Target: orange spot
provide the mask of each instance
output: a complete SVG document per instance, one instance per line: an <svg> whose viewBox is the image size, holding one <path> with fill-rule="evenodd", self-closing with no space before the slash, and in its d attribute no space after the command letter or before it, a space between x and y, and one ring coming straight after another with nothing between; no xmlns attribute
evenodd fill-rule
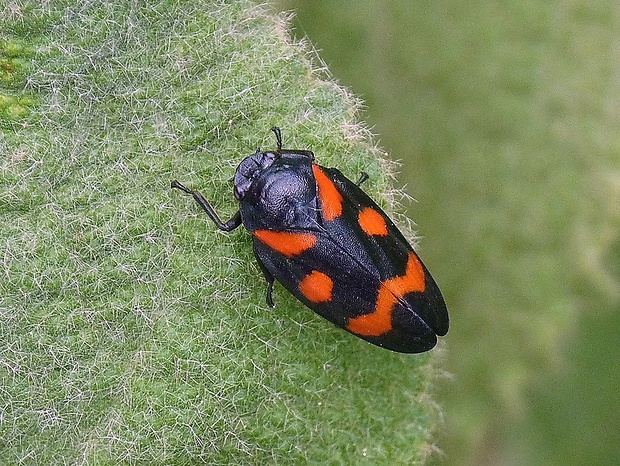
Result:
<svg viewBox="0 0 620 466"><path fill-rule="evenodd" d="M333 282L330 277L316 270L314 270L301 281L299 285L299 289L304 296L309 300L314 303L330 301L332 298Z"/></svg>
<svg viewBox="0 0 620 466"><path fill-rule="evenodd" d="M333 183L316 164L312 164L312 168L317 185L319 198L321 202L323 218L327 221L332 221L342 214L342 196Z"/></svg>
<svg viewBox="0 0 620 466"><path fill-rule="evenodd" d="M379 289L375 310L374 312L350 319L347 325L348 330L358 335L367 336L379 336L391 330L392 326L391 319L391 312L393 307L397 302L396 297L382 284Z"/></svg>
<svg viewBox="0 0 620 466"><path fill-rule="evenodd" d="M391 330L392 328L392 312L394 305L408 293L413 292L423 292L425 289L425 279L423 267L414 252L409 253L405 275L386 280L380 286L378 293L375 310L371 313L350 319L347 325L347 329L358 335L365 336L379 336Z"/></svg>
<svg viewBox="0 0 620 466"><path fill-rule="evenodd" d="M263 243L275 251L280 253L287 257L292 257L300 254L314 246L317 241L317 237L309 233L278 232L269 230L256 230L252 234Z"/></svg>
<svg viewBox="0 0 620 466"><path fill-rule="evenodd" d="M370 236L386 236L388 232L386 223L384 219L377 211L370 207L366 207L359 213L358 222L363 231Z"/></svg>
<svg viewBox="0 0 620 466"><path fill-rule="evenodd" d="M385 286L391 290L397 297L402 298L406 294L412 292L424 292L425 288L425 279L424 270L420 261L414 252L410 252L408 258L405 276L396 277L385 282Z"/></svg>

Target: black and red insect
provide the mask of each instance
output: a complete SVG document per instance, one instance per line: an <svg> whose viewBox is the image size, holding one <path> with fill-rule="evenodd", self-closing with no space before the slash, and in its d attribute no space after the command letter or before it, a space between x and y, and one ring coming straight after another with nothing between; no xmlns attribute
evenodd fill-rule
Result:
<svg viewBox="0 0 620 466"><path fill-rule="evenodd" d="M272 128L277 140L277 150L264 152L258 150L240 163L234 177L234 194L239 203L239 210L229 221L223 222L200 192L189 189L174 180L171 186L192 195L220 230L231 231L243 224L252 236L255 256L267 282L267 303L273 307L272 292L275 279L307 306L334 324L371 343L397 352L414 353L428 351L436 345L437 337L447 334L449 323L446 305L437 284L403 235L377 204L361 190L360 185L368 176L364 173L355 184L336 169L322 167L314 162L312 151L283 149L280 128Z"/></svg>

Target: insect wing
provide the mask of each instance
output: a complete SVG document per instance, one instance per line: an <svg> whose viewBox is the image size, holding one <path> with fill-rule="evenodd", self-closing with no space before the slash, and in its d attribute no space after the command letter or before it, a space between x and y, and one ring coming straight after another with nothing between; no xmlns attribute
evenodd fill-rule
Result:
<svg viewBox="0 0 620 466"><path fill-rule="evenodd" d="M343 218L332 225L325 225L331 235L336 235L349 228L355 232L360 243L364 244L364 251L372 255L372 259L382 283L386 284L403 274L403 270L407 270L406 264L415 263L423 277L423 283L399 298L407 303L411 311L419 315L432 329L438 335L443 336L448 332L449 320L446 305L439 288L428 270L421 261L404 236L384 212L362 189L347 178L338 169L319 167L342 194L343 202ZM392 281L391 288L404 284Z"/></svg>
<svg viewBox="0 0 620 466"><path fill-rule="evenodd" d="M419 352L428 350L436 344L436 334L440 334L447 325L447 315L444 324L445 305L434 282L403 236L377 205L357 186L336 170L312 165L317 181L318 207L311 228L270 233L268 238L255 237L254 248L256 256L285 288L309 307L333 323L374 344L399 352Z"/></svg>

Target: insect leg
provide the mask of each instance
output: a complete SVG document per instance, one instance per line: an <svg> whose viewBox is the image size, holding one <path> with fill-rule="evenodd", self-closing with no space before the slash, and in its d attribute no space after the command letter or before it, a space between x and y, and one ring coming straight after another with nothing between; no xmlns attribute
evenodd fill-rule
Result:
<svg viewBox="0 0 620 466"><path fill-rule="evenodd" d="M236 212L233 217L226 222L222 222L222 221L208 202L200 192L187 188L177 181L175 179L171 184L171 188L175 188L193 196L196 201L202 208L221 231L231 231L240 226L242 222L240 211Z"/></svg>
<svg viewBox="0 0 620 466"><path fill-rule="evenodd" d="M271 131L275 134L277 142L277 151L280 152L282 151L282 137L280 128L275 126L271 128Z"/></svg>
<svg viewBox="0 0 620 466"><path fill-rule="evenodd" d="M273 308L275 305L272 296L273 289L274 283L274 278L270 271L266 267L254 249L255 257L267 283L266 301L269 306Z"/></svg>
<svg viewBox="0 0 620 466"><path fill-rule="evenodd" d="M367 180L369 179L369 175L365 172L361 172L358 181L355 183L358 187Z"/></svg>

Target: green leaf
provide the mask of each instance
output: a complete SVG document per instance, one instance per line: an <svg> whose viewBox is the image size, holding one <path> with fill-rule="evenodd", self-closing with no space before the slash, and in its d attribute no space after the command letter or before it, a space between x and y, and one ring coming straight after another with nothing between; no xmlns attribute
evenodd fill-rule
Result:
<svg viewBox="0 0 620 466"><path fill-rule="evenodd" d="M427 393L432 372L427 355L400 355L376 348L336 328L311 312L277 286L275 290L276 310L265 306L265 285L252 256L249 235L241 231L228 234L219 233L191 200L168 189L172 178L200 189L224 218L236 210L229 181L239 161L259 146L274 147L270 126L282 127L286 146L313 149L322 164L337 166L354 179L362 169L372 176L365 186L374 196L390 187L390 167L355 116L360 103L314 66L315 59L304 45L289 40L286 19L248 1L170 1L138 3L116 0L104 2L14 2L0 10L0 65L0 150L3 176L0 180L0 237L4 246L0 271L0 406L0 462L40 464L74 463L101 464L354 464L365 459L374 464L410 464L421 461L429 452L429 433L436 416Z"/></svg>

